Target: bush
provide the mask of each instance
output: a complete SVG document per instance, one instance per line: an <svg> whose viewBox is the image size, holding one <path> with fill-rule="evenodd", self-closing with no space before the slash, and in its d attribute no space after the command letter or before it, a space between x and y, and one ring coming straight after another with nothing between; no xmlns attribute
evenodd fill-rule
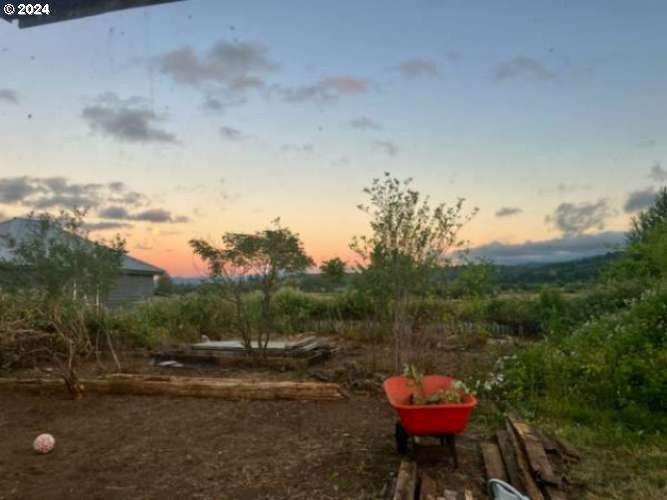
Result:
<svg viewBox="0 0 667 500"><path fill-rule="evenodd" d="M550 401L560 401L563 407L579 408L583 411L592 409L614 411L614 417L628 427L655 430L667 424L667 317L667 285L662 284L644 294L623 310L608 314L583 324L571 334L560 338L554 337L521 353L510 365L506 372L510 397L516 401L540 404L539 397Z"/></svg>

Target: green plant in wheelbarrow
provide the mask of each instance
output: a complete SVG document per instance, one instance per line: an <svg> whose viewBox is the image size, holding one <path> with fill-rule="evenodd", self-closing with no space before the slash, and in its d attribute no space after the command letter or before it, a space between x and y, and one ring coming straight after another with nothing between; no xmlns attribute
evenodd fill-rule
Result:
<svg viewBox="0 0 667 500"><path fill-rule="evenodd" d="M403 375L408 379L415 389L410 398L410 402L415 405L459 404L467 400L467 396L474 395L469 389L464 382L458 380L453 382L450 387L440 388L430 394L426 394L424 390L424 375L413 364L405 364Z"/></svg>

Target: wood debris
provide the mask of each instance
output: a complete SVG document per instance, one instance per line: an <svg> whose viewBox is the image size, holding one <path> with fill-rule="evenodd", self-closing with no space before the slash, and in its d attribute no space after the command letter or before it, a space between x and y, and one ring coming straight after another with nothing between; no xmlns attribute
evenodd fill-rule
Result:
<svg viewBox="0 0 667 500"><path fill-rule="evenodd" d="M565 463L557 460L558 455L562 460L572 460L579 457L577 450L569 443L550 439L538 430L517 418L509 417L506 422L506 427L496 433L497 443L482 443L480 447L488 480L499 479L507 482L533 500L567 500L556 466Z"/></svg>
<svg viewBox="0 0 667 500"><path fill-rule="evenodd" d="M475 500L473 493L468 489L458 492L446 489L440 494L436 482L428 475L419 471L415 462L403 460L400 465L394 486L393 494L387 497L393 500Z"/></svg>

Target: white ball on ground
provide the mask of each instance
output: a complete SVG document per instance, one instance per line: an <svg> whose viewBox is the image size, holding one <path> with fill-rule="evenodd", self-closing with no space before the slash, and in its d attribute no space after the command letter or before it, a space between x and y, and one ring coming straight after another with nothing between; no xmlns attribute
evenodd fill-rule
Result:
<svg viewBox="0 0 667 500"><path fill-rule="evenodd" d="M55 438L51 434L46 433L38 435L33 443L33 449L38 453L42 454L46 454L52 451L55 446Z"/></svg>

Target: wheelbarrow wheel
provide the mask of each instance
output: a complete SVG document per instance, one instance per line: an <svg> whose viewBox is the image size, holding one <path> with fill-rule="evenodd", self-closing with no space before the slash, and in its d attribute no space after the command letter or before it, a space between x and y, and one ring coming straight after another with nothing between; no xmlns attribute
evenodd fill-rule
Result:
<svg viewBox="0 0 667 500"><path fill-rule="evenodd" d="M400 422L397 422L395 428L395 434L396 444L397 450L400 455L405 455L408 451L408 444L409 436L403 427Z"/></svg>

